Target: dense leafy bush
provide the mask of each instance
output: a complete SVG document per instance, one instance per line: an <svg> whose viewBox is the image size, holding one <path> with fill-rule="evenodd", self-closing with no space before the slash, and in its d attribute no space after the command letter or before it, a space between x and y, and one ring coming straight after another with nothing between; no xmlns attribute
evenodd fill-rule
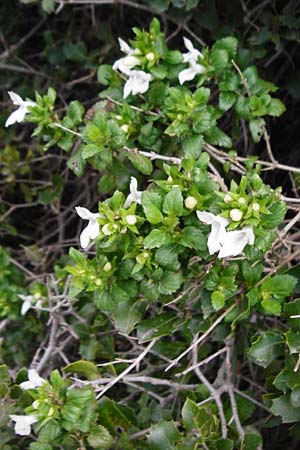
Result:
<svg viewBox="0 0 300 450"><path fill-rule="evenodd" d="M152 18L148 29L135 26L129 42L119 37L121 54L110 64L95 51L89 53L83 42L55 42L48 32L45 53L50 64L91 67L101 88L92 86L90 101L71 83L72 94L65 99L58 86L21 89L22 96L9 88L14 108L5 118L4 148L0 158L4 181L1 230L8 240L0 251L2 363L0 367L1 417L0 443L7 450L27 447L33 450L79 449L203 449L215 450L276 448L267 429L292 424L290 441L298 439L300 414L299 343L300 303L297 297L297 208L298 198L284 196L265 170L282 170L289 174L296 192L299 169L277 162L271 146L268 125L286 110L274 83L264 80L253 58L265 56L253 48L262 38L259 32L249 40L247 50L239 33L219 33L210 45L201 45L182 32L177 46L170 45L158 19ZM202 8L198 1L147 1L134 4L141 13L153 10L162 15L167 10L175 22L195 8ZM12 144L14 124L20 122L21 140L31 145ZM298 23L282 13L278 24L297 30ZM43 0L41 6L48 14L55 10L57 3ZM276 42L270 31L264 41ZM282 39L298 39L281 32Z"/></svg>

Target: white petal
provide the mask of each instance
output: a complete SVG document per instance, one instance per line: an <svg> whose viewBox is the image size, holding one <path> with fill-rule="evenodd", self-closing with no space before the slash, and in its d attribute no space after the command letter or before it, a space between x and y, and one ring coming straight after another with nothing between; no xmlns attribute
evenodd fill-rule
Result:
<svg viewBox="0 0 300 450"><path fill-rule="evenodd" d="M196 213L200 221L206 224L211 224L215 222L216 222L225 227L229 224L229 220L219 215L215 215L212 213L204 211L201 211L197 210Z"/></svg>
<svg viewBox="0 0 300 450"><path fill-rule="evenodd" d="M23 103L23 99L16 93L12 91L8 91L8 93L14 105L21 106Z"/></svg>
<svg viewBox="0 0 300 450"><path fill-rule="evenodd" d="M118 38L120 49L123 52L130 55L131 54L134 52L134 48L133 50L122 38Z"/></svg>
<svg viewBox="0 0 300 450"><path fill-rule="evenodd" d="M89 219L94 218L94 215L95 213L90 212L87 208L78 206L79 207L75 207L75 209L77 213L82 219L87 220L91 220Z"/></svg>
<svg viewBox="0 0 300 450"><path fill-rule="evenodd" d="M5 123L5 127L7 127L15 123L21 123L24 119L25 116L27 112L26 108L23 107L19 107L19 108L10 114Z"/></svg>
<svg viewBox="0 0 300 450"><path fill-rule="evenodd" d="M185 69L180 72L179 71L178 78L181 85L186 81L190 81L194 79L194 78L197 74L197 72L193 69L190 67L186 69Z"/></svg>
<svg viewBox="0 0 300 450"><path fill-rule="evenodd" d="M31 425L37 422L38 420L36 415L31 415L27 416L23 415L10 415L10 417L14 422L15 420L15 433L19 435L25 436L26 435L30 435L31 431Z"/></svg>
<svg viewBox="0 0 300 450"><path fill-rule="evenodd" d="M222 258L230 256L236 256L240 254L244 249L247 244L253 245L255 237L253 231L252 226L248 227L242 228L244 229L227 232L224 238L222 243L222 247L219 253L218 258Z"/></svg>
<svg viewBox="0 0 300 450"><path fill-rule="evenodd" d="M123 97L126 98L131 94L133 87L133 79L131 78L129 78L126 82L124 86Z"/></svg>
<svg viewBox="0 0 300 450"><path fill-rule="evenodd" d="M194 50L193 44L192 44L191 40L185 37L183 37L184 44L187 50L192 51Z"/></svg>
<svg viewBox="0 0 300 450"><path fill-rule="evenodd" d="M244 231L247 234L248 242L249 245L253 245L255 240L255 234L254 234L252 225L250 225L245 227L240 231Z"/></svg>
<svg viewBox="0 0 300 450"><path fill-rule="evenodd" d="M82 248L84 249L89 245L90 239L90 222L87 227L84 228L80 235L80 243Z"/></svg>
<svg viewBox="0 0 300 450"><path fill-rule="evenodd" d="M123 207L126 209L127 208L132 204L134 200L133 199L133 195L130 193L127 197Z"/></svg>
<svg viewBox="0 0 300 450"><path fill-rule="evenodd" d="M39 375L35 369L29 369L28 372L28 379L36 386L34 387L39 387L43 385L46 381L41 377Z"/></svg>
<svg viewBox="0 0 300 450"><path fill-rule="evenodd" d="M207 244L209 252L211 255L220 250L221 248L221 243L224 239L224 236L226 233L225 227L221 224L216 222L213 222L211 227L211 231L209 235Z"/></svg>
<svg viewBox="0 0 300 450"><path fill-rule="evenodd" d="M98 224L97 220L91 220L89 224L89 234L91 239L95 239L99 234L100 229L99 228L99 222Z"/></svg>
<svg viewBox="0 0 300 450"><path fill-rule="evenodd" d="M27 297L23 302L21 309L21 315L25 315L31 307L32 305L32 298Z"/></svg>
<svg viewBox="0 0 300 450"><path fill-rule="evenodd" d="M137 179L135 177L131 177L130 188L130 192L132 193L136 193L137 191Z"/></svg>

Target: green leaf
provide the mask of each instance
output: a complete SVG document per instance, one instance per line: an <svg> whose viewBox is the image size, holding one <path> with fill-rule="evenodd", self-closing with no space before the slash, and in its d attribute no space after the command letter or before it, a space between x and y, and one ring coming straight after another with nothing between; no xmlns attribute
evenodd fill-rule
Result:
<svg viewBox="0 0 300 450"><path fill-rule="evenodd" d="M165 271L159 283L158 288L159 292L167 295L171 294L179 289L183 281L181 273L177 272L173 272Z"/></svg>
<svg viewBox="0 0 300 450"><path fill-rule="evenodd" d="M95 144L86 144L88 145L84 145L82 149L82 157L84 160L94 156L99 153L104 149Z"/></svg>
<svg viewBox="0 0 300 450"><path fill-rule="evenodd" d="M214 68L217 74L219 74L229 65L230 61L229 55L227 51L221 49L211 50L211 61Z"/></svg>
<svg viewBox="0 0 300 450"><path fill-rule="evenodd" d="M249 261L245 260L242 263L242 273L245 280L248 286L253 286L260 280L263 270L263 264L259 262L252 263L252 265Z"/></svg>
<svg viewBox="0 0 300 450"><path fill-rule="evenodd" d="M82 375L91 380L96 379L99 375L98 369L96 365L93 363L89 361L83 360L78 360L65 366L63 369L65 373L74 373Z"/></svg>
<svg viewBox="0 0 300 450"><path fill-rule="evenodd" d="M276 332L268 331L261 334L252 344L248 351L248 355L255 361L255 363L265 368L269 366L273 360L280 356L282 352L282 348L283 338L281 334Z"/></svg>
<svg viewBox="0 0 300 450"><path fill-rule="evenodd" d="M211 92L209 88L200 87L202 88L198 88L193 94L193 100L195 100L196 101L198 105L206 105L209 99L210 95Z"/></svg>
<svg viewBox="0 0 300 450"><path fill-rule="evenodd" d="M297 279L295 277L285 274L287 275L276 275L263 281L261 285L261 291L263 297L271 296L277 299L281 299L286 297L292 294L297 283Z"/></svg>
<svg viewBox="0 0 300 450"><path fill-rule="evenodd" d="M150 104L157 107L161 106L164 102L165 98L167 94L167 85L161 81L155 81L153 82L152 82L149 89L147 93L147 97Z"/></svg>
<svg viewBox="0 0 300 450"><path fill-rule="evenodd" d="M49 14L53 12L55 9L55 0L42 0L42 8L45 12Z"/></svg>
<svg viewBox="0 0 300 450"><path fill-rule="evenodd" d="M165 245L160 247L155 253L155 259L159 264L161 266L168 269L176 271L180 268L180 264L178 260L178 247L173 244L168 244L170 245Z"/></svg>
<svg viewBox="0 0 300 450"><path fill-rule="evenodd" d="M151 319L147 319L141 322L137 327L137 336L140 344L162 336L171 335L184 323L184 318L176 316L174 313L166 312L156 316L156 317Z"/></svg>
<svg viewBox="0 0 300 450"><path fill-rule="evenodd" d="M73 171L74 174L79 177L83 175L86 162L82 157L82 151L83 145L78 148L78 150L68 159L67 164L68 168Z"/></svg>
<svg viewBox="0 0 300 450"><path fill-rule="evenodd" d="M264 132L265 120L261 118L253 120L252 119L249 123L249 126L252 137L255 143L258 143L261 139L264 134Z"/></svg>
<svg viewBox="0 0 300 450"><path fill-rule="evenodd" d="M85 265L87 264L87 260L85 255L76 249L72 247L69 250L69 256L79 265Z"/></svg>
<svg viewBox="0 0 300 450"><path fill-rule="evenodd" d="M196 403L192 400L188 398L185 402L183 407L182 410L182 414L183 424L187 432L192 432L196 427L197 429L195 420L197 416L199 408Z"/></svg>
<svg viewBox="0 0 300 450"><path fill-rule="evenodd" d="M128 153L127 156L130 161L135 168L136 169L140 172L146 175L150 175L151 174L153 170L153 166L151 160L145 156L140 154L141 153Z"/></svg>
<svg viewBox="0 0 300 450"><path fill-rule="evenodd" d="M180 64L183 60L183 58L181 52L177 50L169 50L164 59L169 64Z"/></svg>
<svg viewBox="0 0 300 450"><path fill-rule="evenodd" d="M98 405L99 415L99 420L100 424L107 428L109 432L113 435L115 435L116 427L121 427L125 429L125 430L132 426L136 422L135 417L131 409L123 405L119 405L113 400L109 399L106 397L102 397L99 401Z"/></svg>
<svg viewBox="0 0 300 450"><path fill-rule="evenodd" d="M286 110L286 108L284 104L278 99L274 99L272 98L270 103L268 106L268 111L269 115L276 117L278 117L283 114Z"/></svg>
<svg viewBox="0 0 300 450"><path fill-rule="evenodd" d="M241 450L256 450L263 447L261 447L263 441L262 438L258 432L248 433L250 432L246 433L245 434L244 439L242 445Z"/></svg>
<svg viewBox="0 0 300 450"><path fill-rule="evenodd" d="M266 313L270 314L279 315L281 314L282 308L281 304L277 301L273 299L268 299L262 300L261 304Z"/></svg>
<svg viewBox="0 0 300 450"><path fill-rule="evenodd" d="M213 307L216 311L223 308L225 304L225 296L223 292L218 291L214 291L211 296L211 300Z"/></svg>
<svg viewBox="0 0 300 450"><path fill-rule="evenodd" d="M93 428L92 433L88 435L87 440L89 444L92 448L98 449L109 449L113 446L114 439L113 437L105 427L101 425L97 425L97 428Z"/></svg>
<svg viewBox="0 0 300 450"><path fill-rule="evenodd" d="M300 407L300 386L299 386L295 388L291 391L290 401L293 407Z"/></svg>
<svg viewBox="0 0 300 450"><path fill-rule="evenodd" d="M149 222L153 224L157 224L161 222L163 220L163 216L160 210L161 206L162 200L160 195L152 191L144 191L142 194L142 204L144 211L145 214L148 221Z"/></svg>
<svg viewBox="0 0 300 450"><path fill-rule="evenodd" d="M269 209L270 214L262 216L262 224L266 227L270 229L272 229L276 227L282 223L286 213L287 208L285 202L281 201L280 202L274 203Z"/></svg>
<svg viewBox="0 0 300 450"><path fill-rule="evenodd" d="M60 435L62 431L60 425L55 421L51 419L39 430L39 439L45 442L49 442L51 443Z"/></svg>
<svg viewBox="0 0 300 450"><path fill-rule="evenodd" d="M183 212L183 197L181 191L179 187L174 187L166 196L163 203L163 212L167 214L173 214L177 216L181 216Z"/></svg>
<svg viewBox="0 0 300 450"><path fill-rule="evenodd" d="M215 43L212 48L213 50L218 49L226 50L228 52L230 59L234 58L236 54L238 45L238 41L235 37L231 36L217 40Z"/></svg>
<svg viewBox="0 0 300 450"><path fill-rule="evenodd" d="M123 333L127 335L132 331L135 326L140 320L145 310L146 306L145 302L141 300L135 301L124 301L119 303L113 313L113 317L117 328L119 330Z"/></svg>
<svg viewBox="0 0 300 450"><path fill-rule="evenodd" d="M182 148L184 153L187 157L191 156L195 158L199 157L202 151L202 147L204 143L204 140L202 135L193 135L192 137L185 139L182 143Z"/></svg>
<svg viewBox="0 0 300 450"><path fill-rule="evenodd" d="M233 106L235 102L237 97L235 93L226 91L227 92L221 92L219 98L219 106L222 111L227 111Z"/></svg>
<svg viewBox="0 0 300 450"><path fill-rule="evenodd" d="M77 125L81 123L83 116L84 112L84 108L80 102L78 101L71 101L68 107L67 115L70 117L74 125Z"/></svg>
<svg viewBox="0 0 300 450"><path fill-rule="evenodd" d="M179 241L180 244L186 247L194 249L203 252L207 250L207 238L198 228L191 226L186 226L182 231Z"/></svg>
<svg viewBox="0 0 300 450"><path fill-rule="evenodd" d="M289 423L296 422L300 420L300 407L295 407L291 404L290 395L283 395L273 400L271 410L275 416L281 416L283 424L284 423Z"/></svg>
<svg viewBox="0 0 300 450"><path fill-rule="evenodd" d="M173 422L161 421L156 425L152 427L149 433L147 440L150 450L174 450L176 442L180 439L181 435L177 428Z"/></svg>
<svg viewBox="0 0 300 450"><path fill-rule="evenodd" d="M290 353L300 353L300 333L299 331L289 330L285 335L288 347L289 347Z"/></svg>
<svg viewBox="0 0 300 450"><path fill-rule="evenodd" d="M114 74L114 72L111 66L106 64L100 66L97 71L97 76L98 82L105 86L109 86L111 79Z"/></svg>
<svg viewBox="0 0 300 450"><path fill-rule="evenodd" d="M144 240L144 247L147 249L157 248L170 243L172 242L172 240L169 234L163 231L157 229L153 229L150 233Z"/></svg>

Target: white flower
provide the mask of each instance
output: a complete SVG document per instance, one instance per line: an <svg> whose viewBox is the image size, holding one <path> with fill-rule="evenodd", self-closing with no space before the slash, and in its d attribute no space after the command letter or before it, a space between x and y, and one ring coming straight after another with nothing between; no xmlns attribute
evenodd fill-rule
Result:
<svg viewBox="0 0 300 450"><path fill-rule="evenodd" d="M188 38L184 37L184 44L188 51L187 53L183 54L183 61L189 64L189 68L182 70L178 75L179 81L181 85L186 81L192 81L197 74L205 73L206 69L203 65L197 63L198 58L203 58L202 53L198 50L194 48L192 42Z"/></svg>
<svg viewBox="0 0 300 450"><path fill-rule="evenodd" d="M23 302L21 309L21 315L25 315L28 311L30 309L34 306L38 308L41 307L42 303L42 301L37 298L36 294L34 295L30 295L24 296L26 295L19 294L18 296ZM37 302L35 301L38 300Z"/></svg>
<svg viewBox="0 0 300 450"><path fill-rule="evenodd" d="M201 211L196 211L198 217L201 222L211 225L211 231L209 235L207 244L209 252L211 255L219 250L218 258L222 258L239 255L244 249L247 244L252 245L254 244L255 236L251 225L245 227L240 230L236 230L227 232L225 228L229 223L229 221L221 216L212 214L212 213Z"/></svg>
<svg viewBox="0 0 300 450"><path fill-rule="evenodd" d="M90 212L87 208L82 207L78 206L80 207L75 207L75 209L77 213L82 219L87 220L89 221L87 227L83 229L83 230L80 235L80 240L81 246L82 248L86 248L89 244L90 240L95 239L98 235L100 230L99 228L99 224L97 220L97 218L104 218L104 216L98 213L94 213Z"/></svg>
<svg viewBox="0 0 300 450"><path fill-rule="evenodd" d="M138 204L141 204L141 198L143 191L138 191L137 188L137 180L135 177L131 177L130 190L130 194L128 195L126 200L124 204L124 208L127 208L134 202Z"/></svg>
<svg viewBox="0 0 300 450"><path fill-rule="evenodd" d="M17 122L18 123L22 122L24 119L25 115L29 112L28 107L37 105L36 104L36 103L32 101L24 101L19 95L12 91L8 91L8 93L14 105L18 106L19 108L11 113L7 119L5 123L5 127L7 127Z"/></svg>
<svg viewBox="0 0 300 450"><path fill-rule="evenodd" d="M26 435L30 435L31 431L31 425L37 422L38 420L36 415L27 415L29 416L23 415L10 415L11 421L12 419L15 423L15 433L19 435L25 436Z"/></svg>
<svg viewBox="0 0 300 450"><path fill-rule="evenodd" d="M130 47L125 41L120 38L119 37L119 42L120 48L123 53L126 53L127 56L123 57L118 60L116 60L112 67L114 71L115 70L118 70L123 73L127 75L129 75L130 72L133 67L140 64L140 60L135 56L134 57L135 50Z"/></svg>
<svg viewBox="0 0 300 450"><path fill-rule="evenodd" d="M145 93L149 88L149 84L152 79L152 75L143 71L139 70L133 70L128 73L129 77L124 86L124 90L123 95L124 98L129 97L127 96L131 94L135 95L139 93Z"/></svg>
<svg viewBox="0 0 300 450"><path fill-rule="evenodd" d="M222 244L226 234L226 230L225 227L229 224L229 220L219 215L215 215L209 212L200 211L196 211L199 220L206 224L211 225L211 231L209 235L207 244L210 255L211 255L220 250L221 250Z"/></svg>
<svg viewBox="0 0 300 450"><path fill-rule="evenodd" d="M43 385L43 384L47 381L42 378L39 375L35 369L29 369L28 372L28 381L20 383L20 385L21 389L26 390L30 389L34 389Z"/></svg>
<svg viewBox="0 0 300 450"><path fill-rule="evenodd" d="M255 236L253 232L253 229L251 225L245 227L240 230L236 230L232 231L226 233L221 243L222 246L217 258L224 258L230 256L236 256L240 254L244 249L247 244L252 245L254 244Z"/></svg>

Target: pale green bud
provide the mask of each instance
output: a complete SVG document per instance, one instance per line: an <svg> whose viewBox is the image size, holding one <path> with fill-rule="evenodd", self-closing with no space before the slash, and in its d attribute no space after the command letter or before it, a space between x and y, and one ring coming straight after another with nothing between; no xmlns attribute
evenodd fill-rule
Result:
<svg viewBox="0 0 300 450"><path fill-rule="evenodd" d="M185 200L185 206L186 208L191 210L194 209L197 204L197 199L192 196L188 196Z"/></svg>
<svg viewBox="0 0 300 450"><path fill-rule="evenodd" d="M237 222L241 220L243 216L243 212L241 210L237 209L232 209L229 214L231 219L233 219L231 220Z"/></svg>

